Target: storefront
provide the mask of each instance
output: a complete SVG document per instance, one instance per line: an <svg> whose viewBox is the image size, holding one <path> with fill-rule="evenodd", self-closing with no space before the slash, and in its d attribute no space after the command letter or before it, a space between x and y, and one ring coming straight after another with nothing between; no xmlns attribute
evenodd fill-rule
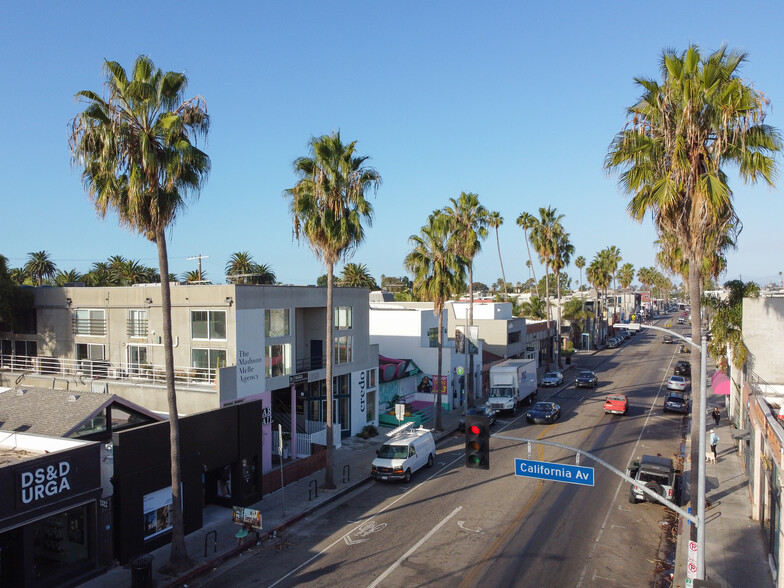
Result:
<svg viewBox="0 0 784 588"><path fill-rule="evenodd" d="M97 502L101 495L100 443L75 441L20 434L9 434L15 438L13 444L2 444L0 450L10 463L0 468L0 587L75 586L98 574L97 534ZM29 459L28 454L38 455Z"/></svg>

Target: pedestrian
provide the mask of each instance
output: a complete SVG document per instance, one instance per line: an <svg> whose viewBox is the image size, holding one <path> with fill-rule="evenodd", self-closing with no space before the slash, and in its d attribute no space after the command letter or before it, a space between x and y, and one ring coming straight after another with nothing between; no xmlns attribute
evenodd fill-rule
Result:
<svg viewBox="0 0 784 588"><path fill-rule="evenodd" d="M710 447L714 457L714 462L717 458L717 445L719 441L719 436L715 433L715 429L712 429L709 440Z"/></svg>
<svg viewBox="0 0 784 588"><path fill-rule="evenodd" d="M721 416L718 407L714 407L713 411L712 412L712 416L714 420L715 424L715 426L718 426L720 421Z"/></svg>

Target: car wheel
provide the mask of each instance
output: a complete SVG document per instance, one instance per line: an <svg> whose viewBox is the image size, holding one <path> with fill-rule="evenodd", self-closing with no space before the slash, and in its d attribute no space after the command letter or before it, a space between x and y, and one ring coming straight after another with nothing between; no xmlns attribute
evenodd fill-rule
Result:
<svg viewBox="0 0 784 588"><path fill-rule="evenodd" d="M513 417L516 417L518 412L518 408L517 403L515 403L512 410Z"/></svg>
<svg viewBox="0 0 784 588"><path fill-rule="evenodd" d="M411 478L411 470L409 469L407 469L404 475L404 480L406 483L410 482Z"/></svg>
<svg viewBox="0 0 784 588"><path fill-rule="evenodd" d="M432 468L434 464L434 455L431 453L428 457L427 466L428 468Z"/></svg>

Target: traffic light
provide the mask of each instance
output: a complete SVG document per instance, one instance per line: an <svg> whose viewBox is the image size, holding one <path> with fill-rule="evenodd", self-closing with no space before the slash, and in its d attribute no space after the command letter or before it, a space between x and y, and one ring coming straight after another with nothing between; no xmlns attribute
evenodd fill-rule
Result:
<svg viewBox="0 0 784 588"><path fill-rule="evenodd" d="M489 417L478 415L466 415L466 434L465 432L466 464L466 468L489 470L490 462L490 444Z"/></svg>

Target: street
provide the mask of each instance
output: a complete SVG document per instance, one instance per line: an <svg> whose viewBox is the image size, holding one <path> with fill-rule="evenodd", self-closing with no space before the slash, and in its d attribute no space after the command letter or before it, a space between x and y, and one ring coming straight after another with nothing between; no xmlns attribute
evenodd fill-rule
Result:
<svg viewBox="0 0 784 588"><path fill-rule="evenodd" d="M506 586L647 586L654 578L662 535L667 532L665 507L652 503L629 504L627 483L583 455L579 465L596 468L594 488L514 476L514 458L528 458L528 444L504 439L492 439L491 471L464 469L463 434L456 434L439 446L435 468L418 471L409 484L368 483L342 500L312 515L285 532L192 582L189 586L253 585L266 586ZM626 341L620 348L581 357L577 367L596 370L600 382L596 389L574 388L575 369L567 372L563 387L539 391L539 400L549 399L561 405L562 418L551 425L527 425L523 410L516 419L502 414L493 433L528 439L545 439L591 452L623 471L631 459L645 453L676 458L681 449L682 415L661 412L666 382L679 355L675 346L662 345L658 336L644 332ZM575 453L534 443L530 458L575 465ZM628 395L631 404L627 415L606 415L601 405L609 393Z"/></svg>

